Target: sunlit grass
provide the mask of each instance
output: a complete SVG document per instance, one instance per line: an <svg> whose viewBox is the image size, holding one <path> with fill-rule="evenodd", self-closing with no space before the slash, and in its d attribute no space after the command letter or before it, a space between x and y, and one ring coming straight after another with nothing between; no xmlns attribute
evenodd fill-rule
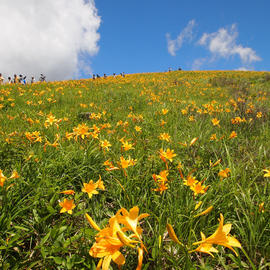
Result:
<svg viewBox="0 0 270 270"><path fill-rule="evenodd" d="M98 264L105 269L110 264L115 270L119 264L124 269L162 269L266 269L270 266L269 197L270 140L269 117L270 83L266 73L254 72L178 72L127 75L123 77L44 83L25 86L17 85L0 86L0 261L1 269L94 269ZM130 213L138 215L137 210L147 214L133 226L128 222ZM99 247L114 249L111 255L101 253ZM224 218L225 233L212 236L218 227L222 231ZM102 240L97 237L98 230L104 232ZM106 226L112 229L103 231Z"/></svg>

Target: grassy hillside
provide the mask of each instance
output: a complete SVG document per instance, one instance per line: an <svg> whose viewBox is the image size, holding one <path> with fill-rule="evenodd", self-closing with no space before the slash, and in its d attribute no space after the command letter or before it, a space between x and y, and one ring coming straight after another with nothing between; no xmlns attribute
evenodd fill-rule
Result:
<svg viewBox="0 0 270 270"><path fill-rule="evenodd" d="M166 73L139 74L96 79L43 83L24 86L20 85L0 85L0 269L97 269L108 269L123 265L122 269L149 269L267 269L270 265L269 185L270 169L270 111L270 74L261 72L190 72L179 71Z"/></svg>

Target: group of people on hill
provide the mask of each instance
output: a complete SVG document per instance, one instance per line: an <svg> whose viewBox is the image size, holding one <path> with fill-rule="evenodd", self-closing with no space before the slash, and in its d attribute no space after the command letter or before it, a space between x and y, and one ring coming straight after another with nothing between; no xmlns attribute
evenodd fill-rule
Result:
<svg viewBox="0 0 270 270"><path fill-rule="evenodd" d="M101 78L102 77L98 74L93 74L92 78L93 80ZM125 73L123 72L119 74L121 75L119 76L125 77ZM116 73L113 73L113 77L115 78L117 76ZM103 78L105 78L106 80L107 76L106 73L105 75L104 73Z"/></svg>
<svg viewBox="0 0 270 270"><path fill-rule="evenodd" d="M26 76L23 76L21 73L19 76L15 74L14 75L13 79L10 77L7 78L7 82L5 83L10 84L25 84L27 83L26 78ZM45 76L42 74L41 73L39 81L41 82L45 82L46 80L46 76ZM0 85L4 83L5 79L2 74L1 72L0 74ZM32 75L30 82L32 85L35 81L35 79Z"/></svg>

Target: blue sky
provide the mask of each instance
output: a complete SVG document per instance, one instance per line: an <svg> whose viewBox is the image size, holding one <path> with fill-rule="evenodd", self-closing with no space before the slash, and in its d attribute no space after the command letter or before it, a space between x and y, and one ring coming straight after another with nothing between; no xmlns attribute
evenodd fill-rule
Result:
<svg viewBox="0 0 270 270"><path fill-rule="evenodd" d="M1 53L0 70L6 81L8 77L14 74L25 74L29 80L33 75L37 80L41 73L45 74L48 80L62 80L74 78L89 78L93 73L102 75L123 72L128 73L155 72L165 71L169 68L176 69L180 67L184 70L249 70L270 71L270 29L270 0L166 0L48 0L44 1L30 0L0 0L0 25L2 25L0 37L0 49Z"/></svg>
<svg viewBox="0 0 270 270"><path fill-rule="evenodd" d="M270 1L264 0L236 0L232 1L192 0L187 1L173 0L164 1L158 0L138 0L134 1L124 0L96 0L95 4L102 22L98 31L100 33L99 52L89 60L93 72L103 75L103 73L109 74L122 72L129 73L152 72L165 71L170 67L175 70L179 67L185 70L233 70L237 69L264 70L270 70L270 55L269 51L270 39L269 31L270 21ZM168 40L172 40L176 47L172 55L168 50ZM205 33L205 42L201 39ZM184 30L190 25L190 29ZM176 39L180 36L178 43Z"/></svg>

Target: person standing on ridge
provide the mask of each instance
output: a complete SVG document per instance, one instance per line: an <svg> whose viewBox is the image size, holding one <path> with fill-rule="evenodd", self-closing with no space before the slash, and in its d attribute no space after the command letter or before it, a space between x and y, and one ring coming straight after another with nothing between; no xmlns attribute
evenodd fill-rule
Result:
<svg viewBox="0 0 270 270"><path fill-rule="evenodd" d="M0 85L3 84L4 80L4 76L3 78L2 73L0 73Z"/></svg>
<svg viewBox="0 0 270 270"><path fill-rule="evenodd" d="M13 84L14 82L15 84L18 83L18 78L16 74L14 74Z"/></svg>

